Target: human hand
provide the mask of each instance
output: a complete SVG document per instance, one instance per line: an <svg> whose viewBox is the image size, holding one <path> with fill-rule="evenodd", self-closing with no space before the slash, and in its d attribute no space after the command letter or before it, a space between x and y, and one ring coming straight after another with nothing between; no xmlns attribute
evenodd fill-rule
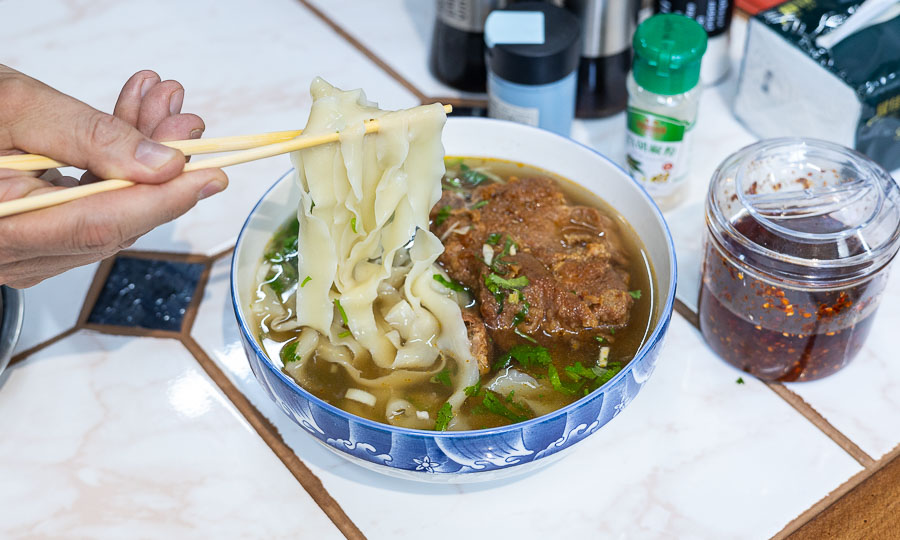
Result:
<svg viewBox="0 0 900 540"><path fill-rule="evenodd" d="M112 115L106 114L0 64L0 155L20 151L44 155L89 171L81 177L81 183L93 182L100 178L125 178L138 184L128 188L102 193L53 207L0 219L0 283L19 288L29 287L69 269L103 259L127 247L148 231L185 213L201 199L222 191L227 185L227 176L219 169L205 169L181 174L185 161L181 152L153 142L200 137L205 126L199 116L180 113L185 91L177 81L162 81L153 71L141 71L132 76L122 89ZM42 174L0 169L0 202L29 196L79 184L77 180L52 171Z"/></svg>

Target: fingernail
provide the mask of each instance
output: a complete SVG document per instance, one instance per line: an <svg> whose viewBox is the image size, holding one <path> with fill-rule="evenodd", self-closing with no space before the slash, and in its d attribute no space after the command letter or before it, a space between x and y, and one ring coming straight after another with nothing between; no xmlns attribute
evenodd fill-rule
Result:
<svg viewBox="0 0 900 540"><path fill-rule="evenodd" d="M155 84L156 80L154 77L148 77L142 81L140 91L141 98L143 98Z"/></svg>
<svg viewBox="0 0 900 540"><path fill-rule="evenodd" d="M195 129L190 132L189 137L191 139L199 139L202 135L204 131L203 129Z"/></svg>
<svg viewBox="0 0 900 540"><path fill-rule="evenodd" d="M184 96L184 91L179 89L174 92L170 95L170 99L169 106L170 114L174 115L180 113L183 104Z"/></svg>
<svg viewBox="0 0 900 540"><path fill-rule="evenodd" d="M135 154L135 159L139 162L148 167L155 170L160 168L177 157L178 153L176 150L149 140L144 140L138 144Z"/></svg>
<svg viewBox="0 0 900 540"><path fill-rule="evenodd" d="M210 182L202 188L198 194L198 200L202 200L218 193L225 189L225 184L219 180L215 180Z"/></svg>

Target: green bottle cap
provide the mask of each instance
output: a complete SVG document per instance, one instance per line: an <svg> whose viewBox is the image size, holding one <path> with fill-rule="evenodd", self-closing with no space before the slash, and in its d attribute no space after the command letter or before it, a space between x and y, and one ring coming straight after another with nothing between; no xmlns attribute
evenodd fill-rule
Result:
<svg viewBox="0 0 900 540"><path fill-rule="evenodd" d="M701 60L707 46L707 34L703 27L691 18L678 14L658 14L649 18L639 25L634 35L633 42L634 53L633 74L636 82L642 87L657 94L672 95L683 93L693 88L699 82Z"/></svg>

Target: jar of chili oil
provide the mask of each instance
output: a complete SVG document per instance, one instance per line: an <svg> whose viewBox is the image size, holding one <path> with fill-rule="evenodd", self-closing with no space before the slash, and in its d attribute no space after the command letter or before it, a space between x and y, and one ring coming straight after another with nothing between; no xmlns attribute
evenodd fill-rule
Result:
<svg viewBox="0 0 900 540"><path fill-rule="evenodd" d="M887 172L862 154L835 144L811 139L786 138L765 140L742 149L725 160L713 175L706 204L707 229L699 306L700 327L707 342L727 362L762 379L772 381L808 381L828 376L848 364L859 352L871 328L888 275L888 266L900 247L900 188Z"/></svg>

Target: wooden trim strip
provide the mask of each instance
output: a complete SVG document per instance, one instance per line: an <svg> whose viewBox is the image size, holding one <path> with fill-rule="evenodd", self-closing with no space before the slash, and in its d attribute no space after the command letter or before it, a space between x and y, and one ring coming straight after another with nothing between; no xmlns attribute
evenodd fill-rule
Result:
<svg viewBox="0 0 900 540"><path fill-rule="evenodd" d="M817 539L822 538L895 538L896 531L900 530L900 498L897 493L900 488L900 444L876 462L874 466L860 471L786 525L773 539L780 540L787 538ZM874 530L863 530L870 526Z"/></svg>
<svg viewBox="0 0 900 540"><path fill-rule="evenodd" d="M30 348L20 352L12 357L8 365L8 368L26 359L32 355L44 349L73 334L80 329L77 325L53 337Z"/></svg>
<svg viewBox="0 0 900 540"><path fill-rule="evenodd" d="M773 383L767 382L766 385L773 391L799 412L856 460L865 468L871 468L875 465L876 461L845 435L836 428L801 397L780 383Z"/></svg>
<svg viewBox="0 0 900 540"><path fill-rule="evenodd" d="M862 465L866 468L871 468L876 461L845 435L836 428L801 397L780 383L764 382L768 387L824 433ZM683 303L676 299L674 307L676 312L699 330L699 317Z"/></svg>
<svg viewBox="0 0 900 540"><path fill-rule="evenodd" d="M179 339L182 337L182 332L165 330L153 329L136 326L125 326L101 324L86 322L79 325L78 328L94 331L105 334L123 336L160 338Z"/></svg>
<svg viewBox="0 0 900 540"><path fill-rule="evenodd" d="M224 257L229 256L234 252L234 246L232 246L210 256L209 258L212 263L216 262L220 259Z"/></svg>
<svg viewBox="0 0 900 540"><path fill-rule="evenodd" d="M698 315L691 310L683 303L680 300L676 299L674 303L674 310L685 319L700 332L700 328L699 319Z"/></svg>
<svg viewBox="0 0 900 540"><path fill-rule="evenodd" d="M335 499L327 491L321 481L305 464L284 441L274 426L244 395L226 376L193 338L186 336L181 340L208 375L241 413L260 436L336 526L350 540L364 540L365 536L346 514Z"/></svg>
<svg viewBox="0 0 900 540"><path fill-rule="evenodd" d="M429 98L410 82L377 56L364 45L325 14L306 0L300 0L298 1L317 17L334 30L338 35L368 58L388 75L417 97L418 101L425 101Z"/></svg>

